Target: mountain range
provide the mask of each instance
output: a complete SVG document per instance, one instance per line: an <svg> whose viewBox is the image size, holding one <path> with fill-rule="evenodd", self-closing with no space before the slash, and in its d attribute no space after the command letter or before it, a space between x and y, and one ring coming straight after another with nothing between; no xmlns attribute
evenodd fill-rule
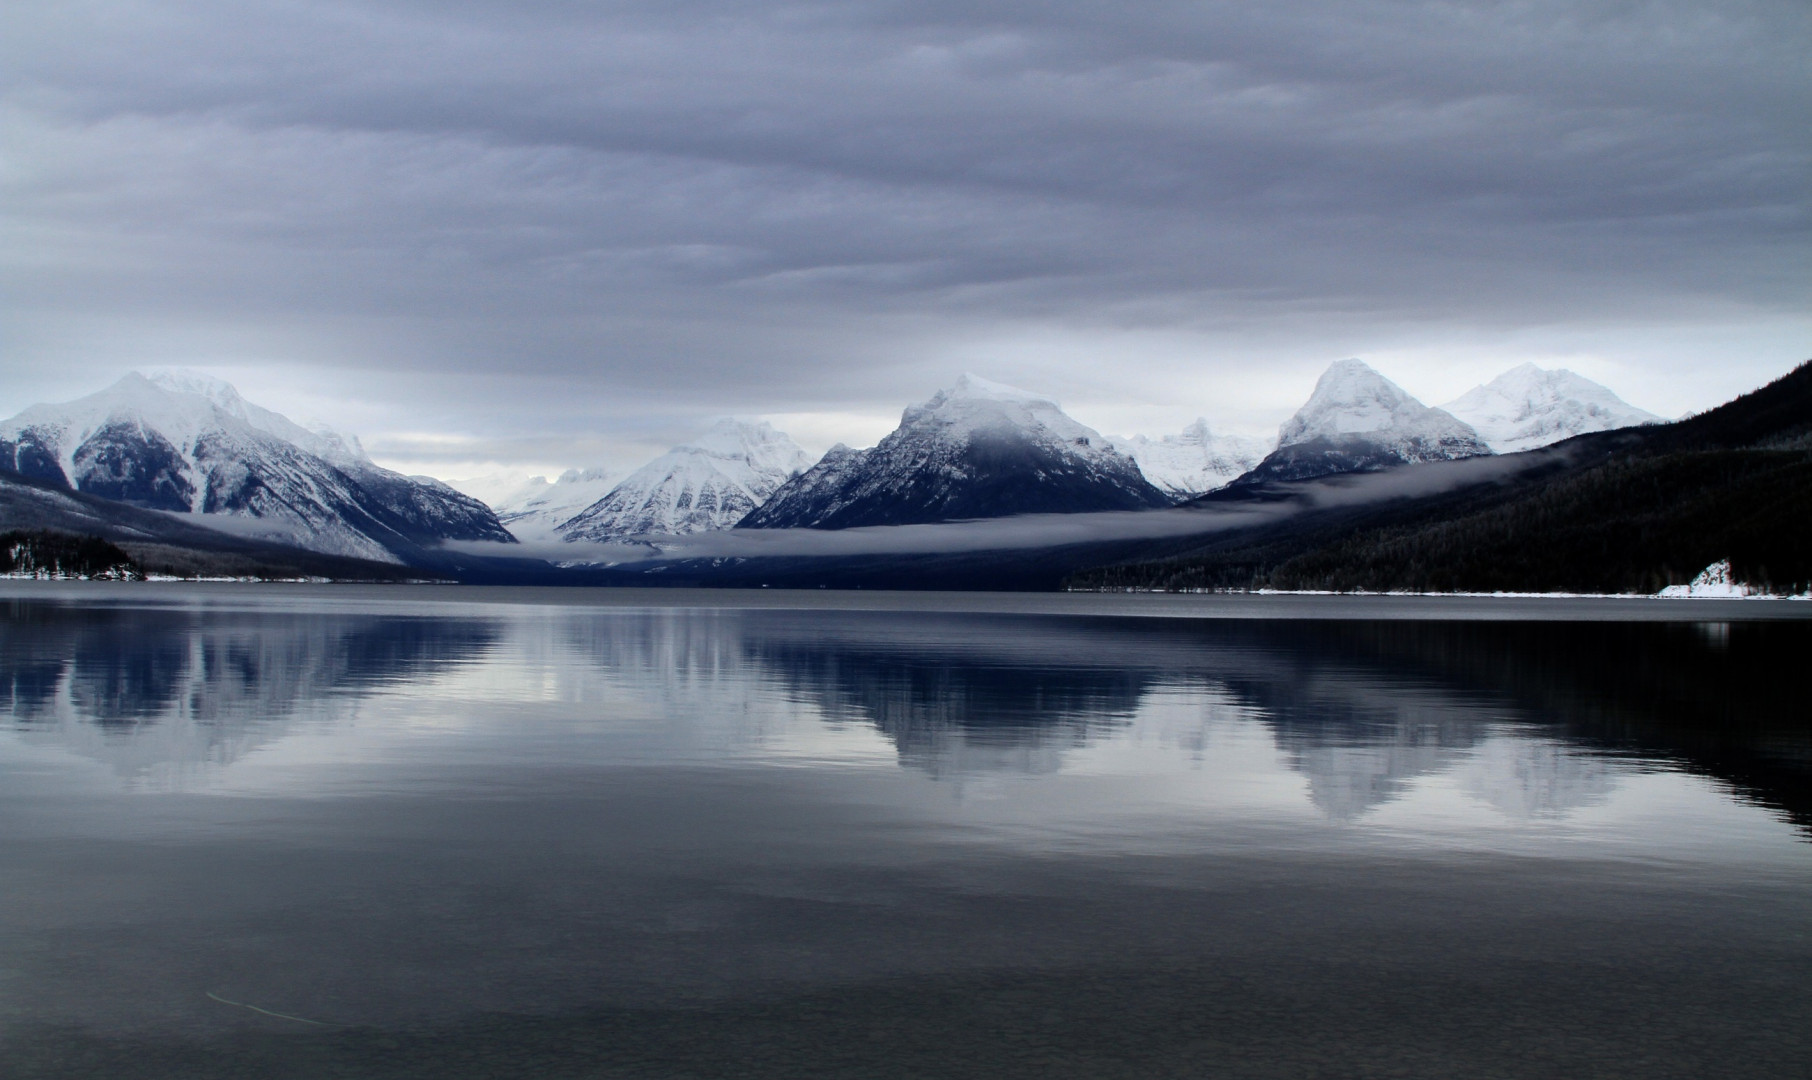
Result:
<svg viewBox="0 0 1812 1080"><path fill-rule="evenodd" d="M697 441L676 447L616 484L603 471L569 471L551 485L543 478L492 504L502 521L520 538L599 542L730 528L843 528L851 525L910 524L1017 514L1161 505L1125 471L1128 458L1145 482L1176 503L1222 488L1491 453L1489 442L1444 411L1429 409L1361 361L1349 359L1328 369L1310 400L1272 441L1215 432L1200 418L1178 435L1105 437L1076 421L1043 396L967 374L927 403L907 410L898 429L871 451L835 446L815 464L783 434L759 422L725 420ZM1569 373L1526 368L1472 392L1516 431L1521 444L1654 418L1619 401L1609 390Z"/></svg>
<svg viewBox="0 0 1812 1080"><path fill-rule="evenodd" d="M132 375L95 395L62 405L34 406L0 426L0 528L56 531L107 538L144 562L200 572L264 572L382 578L408 567L462 580L653 583L644 575L667 571L661 582L705 584L788 582L1050 588L1066 574L1080 584L1195 581L1304 582L1302 562L1208 571L1088 570L1178 557L1201 540L1154 538L1190 532L1192 518L1107 531L1155 537L1140 542L1080 539L1066 547L1037 533L1071 517L1037 516L967 552L892 554L878 532L857 539L873 556L831 556L854 547L793 542L724 548L732 555L694 559L672 543L703 532L752 537L779 529L828 536L856 527L921 526L1023 515L1123 515L1168 507L1293 506L1330 481L1467 464L1462 459L1506 454L1504 469L1459 475L1515 476L1499 489L1573 473L1584 447L1613 447L1612 458L1652 460L1644 447L1674 429L1572 372L1517 368L1438 409L1428 407L1363 362L1347 359L1331 366L1273 444L1215 432L1203 419L1166 438L1102 436L1041 395L968 375L903 413L898 427L869 450L837 446L816 462L764 421L727 420L619 480L602 471L575 471L530 485L488 507L429 477L407 477L373 464L353 438L306 428L246 401L225 383L185 374ZM623 567L511 551L516 538L581 542L636 541L638 553ZM1237 530L1242 544L1262 538L1304 558L1304 536L1328 537L1329 515L1316 510L1265 530ZM1667 584L1703 569L1668 564L1644 572ZM1757 556L1731 552L1738 577L1756 574ZM1000 536L1025 537L1026 550L1007 550Z"/></svg>

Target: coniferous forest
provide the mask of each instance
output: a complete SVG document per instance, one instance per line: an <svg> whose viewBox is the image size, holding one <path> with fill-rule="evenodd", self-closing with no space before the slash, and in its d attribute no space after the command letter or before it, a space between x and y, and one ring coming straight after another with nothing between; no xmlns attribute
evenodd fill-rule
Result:
<svg viewBox="0 0 1812 1080"><path fill-rule="evenodd" d="M0 574L21 574L54 578L108 578L129 579L143 577L142 570L127 552L102 538L49 531L28 531L16 530L0 534Z"/></svg>

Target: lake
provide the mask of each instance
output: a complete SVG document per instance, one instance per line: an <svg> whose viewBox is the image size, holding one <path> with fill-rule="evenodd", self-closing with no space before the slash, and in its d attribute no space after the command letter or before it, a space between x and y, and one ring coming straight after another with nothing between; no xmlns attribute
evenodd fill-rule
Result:
<svg viewBox="0 0 1812 1080"><path fill-rule="evenodd" d="M250 585L0 584L0 1056L6 1077L1806 1077L1812 1056L1812 603L1427 598L873 595Z"/></svg>

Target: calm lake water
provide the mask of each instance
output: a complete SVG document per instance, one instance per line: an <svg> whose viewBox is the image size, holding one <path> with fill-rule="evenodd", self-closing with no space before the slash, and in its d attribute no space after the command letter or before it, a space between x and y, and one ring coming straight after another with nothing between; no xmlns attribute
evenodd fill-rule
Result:
<svg viewBox="0 0 1812 1080"><path fill-rule="evenodd" d="M53 586L19 583L0 592L0 1072L9 1077L1807 1077L1812 1059L1812 622L1778 605L1428 603L1331 598L1245 603L1158 598L727 597L338 587Z"/></svg>

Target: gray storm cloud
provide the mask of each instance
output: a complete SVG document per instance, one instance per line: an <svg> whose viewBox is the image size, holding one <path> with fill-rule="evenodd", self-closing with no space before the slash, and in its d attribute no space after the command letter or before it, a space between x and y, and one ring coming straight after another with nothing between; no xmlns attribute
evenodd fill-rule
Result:
<svg viewBox="0 0 1812 1080"><path fill-rule="evenodd" d="M19 386L45 372L220 359L316 369L345 394L410 395L414 407L507 437L607 424L685 427L698 412L887 408L924 396L954 358L1032 327L1104 334L1180 330L1254 342L1243 356L1003 354L1001 377L1159 398L1185 374L1256 380L1281 356L1307 371L1370 341L1401 341L1406 327L1461 326L1470 336L1569 323L1740 322L1803 332L1812 182L1812 99L1806 77L1812 8L1784 2L1277 3L1031 4L412 3L106 1L12 6L1 16L0 127L5 133L3 278L9 378ZM1782 357L1764 356L1745 386L1777 373Z"/></svg>

